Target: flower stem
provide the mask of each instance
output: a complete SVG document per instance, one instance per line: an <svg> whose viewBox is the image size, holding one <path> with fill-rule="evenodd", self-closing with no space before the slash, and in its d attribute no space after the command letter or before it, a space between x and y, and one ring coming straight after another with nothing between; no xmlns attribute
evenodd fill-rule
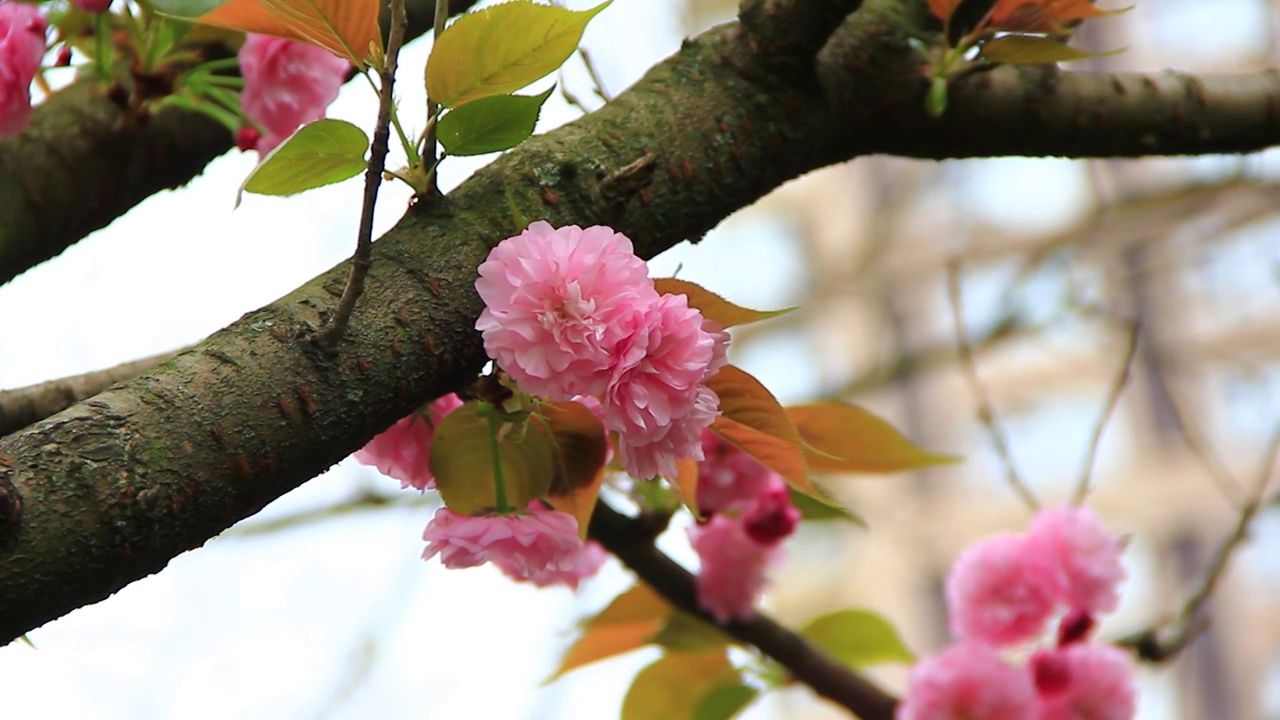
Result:
<svg viewBox="0 0 1280 720"><path fill-rule="evenodd" d="M498 513L503 514L510 511L505 492L505 482L503 477L498 444L498 428L497 407L484 403L488 405L486 414L489 430L489 438L491 461L493 469L495 500L495 508Z"/></svg>

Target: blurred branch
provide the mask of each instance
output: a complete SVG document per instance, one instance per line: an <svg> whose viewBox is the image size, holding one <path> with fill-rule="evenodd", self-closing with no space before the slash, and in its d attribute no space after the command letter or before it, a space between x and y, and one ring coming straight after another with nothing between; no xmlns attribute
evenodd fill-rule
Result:
<svg viewBox="0 0 1280 720"><path fill-rule="evenodd" d="M1038 501L1020 476L1013 461L1003 429L1000 424L985 387L978 375L963 318L963 308L960 284L960 266L958 260L948 265L946 278L960 367L977 404L977 416L987 431L993 446L1002 463L1008 483L1032 512L1039 508Z"/></svg>
<svg viewBox="0 0 1280 720"><path fill-rule="evenodd" d="M274 533L336 518L352 513L388 509L423 507L432 507L440 504L435 496L405 494L390 496L366 488L360 493L347 500L318 508L299 512L273 519L241 523L225 532L222 537L249 537Z"/></svg>
<svg viewBox="0 0 1280 720"><path fill-rule="evenodd" d="M1257 513L1265 504L1266 490L1273 475L1280 452L1280 425L1271 436L1249 496L1231 533L1224 539L1207 566L1201 580L1190 593L1177 615L1146 630L1122 638L1116 643L1133 648L1140 659L1158 663L1172 658L1185 648L1203 628L1207 620L1200 620L1201 611L1218 585L1234 552L1248 536L1249 525Z"/></svg>
<svg viewBox="0 0 1280 720"><path fill-rule="evenodd" d="M187 349L183 348L124 363L110 368L44 382L20 388L0 391L0 437L7 435L59 412L74 404L97 394L117 383L125 381L162 364Z"/></svg>
<svg viewBox="0 0 1280 720"><path fill-rule="evenodd" d="M733 621L721 624L703 610L697 601L694 580L690 573L654 547L652 533L644 521L630 518L614 510L603 502L598 502L590 521L589 534L611 552L668 601L681 609L717 626L736 639L753 646L786 668L798 680L808 685L818 694L846 708L862 720L892 720L896 700L865 678L847 668L799 635L758 613L750 621Z"/></svg>
<svg viewBox="0 0 1280 720"><path fill-rule="evenodd" d="M1111 385L1087 447L1085 459L1072 501L1074 505L1082 503L1088 493L1095 460L1106 426L1129 380L1137 351L1140 332L1140 322L1136 320L1130 324L1126 352L1120 370Z"/></svg>
<svg viewBox="0 0 1280 720"><path fill-rule="evenodd" d="M765 56L771 65L792 67L795 75L812 78L815 65L814 57L845 18L857 11L862 4L862 0L741 0L738 16L752 53Z"/></svg>

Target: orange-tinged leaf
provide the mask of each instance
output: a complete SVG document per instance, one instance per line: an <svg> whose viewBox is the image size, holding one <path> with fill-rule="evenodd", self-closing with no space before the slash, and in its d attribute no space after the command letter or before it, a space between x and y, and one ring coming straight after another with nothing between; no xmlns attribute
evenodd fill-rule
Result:
<svg viewBox="0 0 1280 720"><path fill-rule="evenodd" d="M931 11L939 20L946 21L951 15L962 0L928 0L928 4Z"/></svg>
<svg viewBox="0 0 1280 720"><path fill-rule="evenodd" d="M1098 8L1089 0L999 0L993 8L991 25L995 28L1031 32L1060 33L1064 31L1063 23L1122 12L1123 10L1108 11Z"/></svg>
<svg viewBox="0 0 1280 720"><path fill-rule="evenodd" d="M604 467L607 450L607 439L601 422L590 409L577 402L547 402L542 404L541 420L536 420L538 431L550 432L556 464L556 472L552 479L547 499L554 508L573 515L578 520L579 534L585 537L590 519L604 474Z"/></svg>
<svg viewBox="0 0 1280 720"><path fill-rule="evenodd" d="M788 442L803 444L803 440L786 411L768 389L750 374L732 365L726 365L705 382L707 386L719 396L719 409L725 418Z"/></svg>
<svg viewBox="0 0 1280 720"><path fill-rule="evenodd" d="M740 674L729 662L724 650L698 652L670 652L644 668L637 674L623 701L620 720L671 720L677 718L691 718L700 707L704 698L723 685L741 682Z"/></svg>
<svg viewBox="0 0 1280 720"><path fill-rule="evenodd" d="M739 306L712 292L694 283L674 278L658 278L653 281L659 293L686 295L689 306L699 310L704 317L717 323L724 328L755 322L790 312L793 308L770 311L760 311Z"/></svg>
<svg viewBox="0 0 1280 720"><path fill-rule="evenodd" d="M671 605L646 584L639 583L615 598L606 608L583 624L581 635L562 658L559 669L545 682L549 682L574 669L593 662L637 649L650 643L652 639L663 627L672 611Z"/></svg>
<svg viewBox="0 0 1280 720"><path fill-rule="evenodd" d="M881 473L894 472L960 461L958 456L938 454L921 449L900 434L892 425L860 406L837 402L821 402L787 407L787 412L799 432L811 447L803 453L810 469L820 472L864 472Z"/></svg>
<svg viewBox="0 0 1280 720"><path fill-rule="evenodd" d="M675 478L670 481L684 503L696 516L700 516L697 504L698 462L691 458L679 458L677 462L677 473Z"/></svg>
<svg viewBox="0 0 1280 720"><path fill-rule="evenodd" d="M797 444L773 436L720 416L711 426L712 430L728 441L783 477L793 488L828 503L832 502L808 480L804 455Z"/></svg>
<svg viewBox="0 0 1280 720"><path fill-rule="evenodd" d="M230 0L195 18L193 22L276 36L320 46L360 67L364 67L371 44L381 47L377 23L379 0Z"/></svg>

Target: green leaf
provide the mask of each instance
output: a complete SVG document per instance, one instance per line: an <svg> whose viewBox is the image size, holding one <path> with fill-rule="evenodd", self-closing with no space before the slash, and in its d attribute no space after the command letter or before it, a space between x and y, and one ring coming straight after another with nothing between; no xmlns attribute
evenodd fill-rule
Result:
<svg viewBox="0 0 1280 720"><path fill-rule="evenodd" d="M430 467L442 499L448 507L458 513L469 514L493 508L496 503L490 427L482 402L468 402L445 416L436 427L430 447ZM510 508L523 508L532 500L545 494L556 471L556 460L552 445L545 434L530 427L507 426L500 434L497 449L507 502Z"/></svg>
<svg viewBox="0 0 1280 720"><path fill-rule="evenodd" d="M906 648L897 632L889 622L881 616L870 611L858 609L844 609L814 617L800 630L800 634L850 668L857 669L870 665L887 662L911 663L914 659L913 654Z"/></svg>
<svg viewBox="0 0 1280 720"><path fill-rule="evenodd" d="M828 503L810 496L791 488L789 492L791 503L801 512L803 520L820 521L837 520L851 522L860 527L866 528L866 523L864 519L856 515L841 505Z"/></svg>
<svg viewBox="0 0 1280 720"><path fill-rule="evenodd" d="M706 650L725 647L737 642L717 627L694 615L675 609L667 618L661 629L651 637L651 641L668 649L685 651Z"/></svg>
<svg viewBox="0 0 1280 720"><path fill-rule="evenodd" d="M672 608L667 602L646 584L640 582L615 598L606 608L583 624L581 635L565 654L558 669L546 682L550 682L569 671L587 664L646 646L663 625Z"/></svg>
<svg viewBox="0 0 1280 720"><path fill-rule="evenodd" d="M450 155L459 156L477 155L505 150L516 146L532 135L541 107L555 87L535 96L503 95L479 99L442 115L437 128L438 139Z"/></svg>
<svg viewBox="0 0 1280 720"><path fill-rule="evenodd" d="M368 147L368 140L363 130L349 122L333 119L320 119L304 126L265 156L244 181L237 196L237 206L243 192L285 196L348 179L360 173L367 165L364 155Z"/></svg>
<svg viewBox="0 0 1280 720"><path fill-rule="evenodd" d="M755 322L784 314L795 309L791 308L771 311L755 310L739 306L712 292L694 283L674 278L658 278L653 281L659 293L686 295L689 306L699 310L704 317L717 323L724 328Z"/></svg>
<svg viewBox="0 0 1280 720"><path fill-rule="evenodd" d="M621 720L669 720L691 717L709 694L721 686L741 682L740 675L730 664L723 650L705 652L670 652L644 668L637 674L624 699L621 714Z"/></svg>
<svg viewBox="0 0 1280 720"><path fill-rule="evenodd" d="M853 404L831 401L790 406L785 409L795 427L807 443L804 454L809 468L818 472L850 472L889 473L960 461L960 457L929 452L920 448L901 435L892 425L864 408Z"/></svg>
<svg viewBox="0 0 1280 720"><path fill-rule="evenodd" d="M716 687L704 695L692 714L689 720L728 720L736 715L751 702L755 699L760 691L741 682L735 682Z"/></svg>
<svg viewBox="0 0 1280 720"><path fill-rule="evenodd" d="M984 43L981 48L981 57L994 62L1014 64L1046 64L1114 55L1124 51L1124 48L1105 52L1090 52L1071 47L1056 40L1041 36L1012 34L997 38Z"/></svg>
<svg viewBox="0 0 1280 720"><path fill-rule="evenodd" d="M480 98L511 93L553 72L569 58L576 49L588 21L610 4L609 0L589 10L577 11L520 0L515 0L464 14L442 32L435 42L426 65L425 78L429 97L444 106L455 108Z"/></svg>

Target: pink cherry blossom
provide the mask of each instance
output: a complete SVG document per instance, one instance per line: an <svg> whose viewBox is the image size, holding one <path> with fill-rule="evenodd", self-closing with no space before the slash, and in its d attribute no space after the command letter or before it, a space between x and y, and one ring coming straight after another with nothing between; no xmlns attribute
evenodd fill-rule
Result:
<svg viewBox="0 0 1280 720"><path fill-rule="evenodd" d="M686 296L666 294L650 305L633 333L619 344L618 359L604 402L607 428L617 432L619 458L625 470L634 477L647 478L659 474L674 478L677 458L703 459L701 433L718 415L719 397L702 383L724 365L728 335L703 318L700 312L688 306Z"/></svg>
<svg viewBox="0 0 1280 720"><path fill-rule="evenodd" d="M946 582L946 593L952 631L959 638L1002 646L1027 640L1043 632L1061 594L1060 576L1055 563L1057 558L1037 551L1028 541L1025 535L1001 534L984 539L966 549L955 561Z"/></svg>
<svg viewBox="0 0 1280 720"><path fill-rule="evenodd" d="M542 569L523 575L505 558L494 558L494 563L512 579L531 582L540 587L555 585L565 585L576 590L581 580L594 576L598 572L607 558L607 554L603 547L593 541L587 540L575 551L559 557Z"/></svg>
<svg viewBox="0 0 1280 720"><path fill-rule="evenodd" d="M1119 600L1118 586L1125 576L1121 560L1123 545L1119 536L1107 530L1098 517L1085 506L1065 506L1060 508L1044 509L1036 514L1029 531L1029 542L1033 552L1052 559L1060 568L1063 598L1071 609L1091 613L1108 612L1115 609Z"/></svg>
<svg viewBox="0 0 1280 720"><path fill-rule="evenodd" d="M259 153L267 153L303 124L324 117L326 107L333 102L350 66L346 61L315 45L250 33L237 55L244 84L240 99L246 117L265 128L266 132L257 143Z"/></svg>
<svg viewBox="0 0 1280 720"><path fill-rule="evenodd" d="M1007 663L990 647L980 643L958 643L937 654L922 659L911 669L906 693L896 710L895 720L1031 720L1034 701L1034 688L1031 674L1023 667L1016 667Z"/></svg>
<svg viewBox="0 0 1280 720"><path fill-rule="evenodd" d="M757 542L768 545L773 545L792 534L801 518L801 512L791 502L788 484L780 477L773 475L772 480L761 494L743 513L744 528L750 537Z"/></svg>
<svg viewBox="0 0 1280 720"><path fill-rule="evenodd" d="M530 224L521 234L498 243L480 266L476 288L486 306L476 324L488 353L526 392L554 400L567 400L579 395L601 396L605 391L614 367L616 346L643 318L643 310L658 298L644 262L635 255L629 238L605 226L555 228L543 220Z"/></svg>
<svg viewBox="0 0 1280 720"><path fill-rule="evenodd" d="M708 429L702 432L701 441L703 458L698 464L697 499L698 509L705 515L731 509L740 509L750 504L766 490L775 474L755 459L722 438L716 433Z"/></svg>
<svg viewBox="0 0 1280 720"><path fill-rule="evenodd" d="M767 585L766 567L780 558L780 548L756 542L747 532L740 518L717 514L704 524L690 528L691 543L701 560L701 567L696 580L698 603L722 623L731 619L748 620L754 615L754 601Z"/></svg>
<svg viewBox="0 0 1280 720"><path fill-rule="evenodd" d="M17 134L27 127L31 117L30 84L40 64L46 49L45 34L47 23L34 4L0 1L0 137Z"/></svg>
<svg viewBox="0 0 1280 720"><path fill-rule="evenodd" d="M439 555L446 568L472 567L491 561L497 563L506 574L519 579L549 578L548 573L568 573L585 564L581 556L583 543L577 533L577 520L569 514L555 510L537 509L514 514L462 515L442 506L425 529L423 537L428 543L423 553L423 560Z"/></svg>
<svg viewBox="0 0 1280 720"><path fill-rule="evenodd" d="M392 427L375 437L363 448L355 453L354 458L363 464L375 466L380 472L401 482L402 488L413 487L420 490L434 488L435 481L429 467L430 445L435 427L445 415L464 404L456 394L451 393L435 400L428 405L426 418L418 412L413 413L397 422Z"/></svg>
<svg viewBox="0 0 1280 720"><path fill-rule="evenodd" d="M1038 691L1034 720L1129 720L1135 715L1135 699L1132 661L1126 653L1114 646L1088 643L1076 643L1063 648L1038 651L1030 661Z"/></svg>

